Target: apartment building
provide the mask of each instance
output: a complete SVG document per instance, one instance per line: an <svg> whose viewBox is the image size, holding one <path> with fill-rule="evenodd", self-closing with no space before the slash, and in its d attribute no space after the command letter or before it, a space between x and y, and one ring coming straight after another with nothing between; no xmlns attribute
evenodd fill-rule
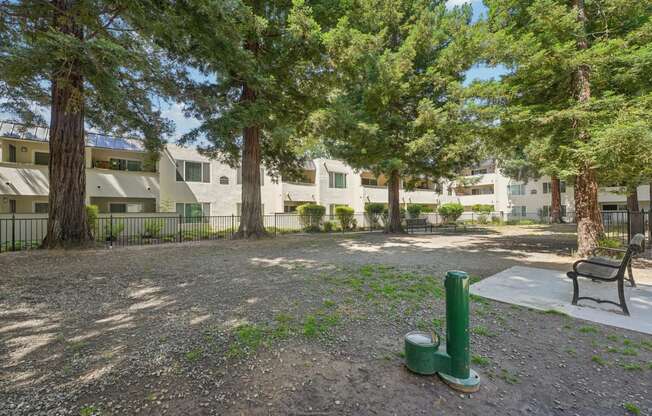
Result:
<svg viewBox="0 0 652 416"><path fill-rule="evenodd" d="M200 155L196 150L167 144L156 163L149 162L144 148L138 140L88 133L86 151L87 203L97 205L101 213L132 214L166 212L187 216L206 215L239 215L241 208L241 171ZM492 205L495 211L522 217L546 216L550 210L551 186L549 178L519 182L503 176L494 161L489 160L463 172L462 179L452 182L416 178L408 191L402 184L399 197L402 205L418 204L434 209L443 203L458 202L469 212L475 204ZM368 171L356 171L340 160L316 159L305 163L302 177L295 181L277 180L261 169L261 194L264 214L293 213L300 204L316 203L326 206L329 214L339 205L351 206L357 212L363 212L366 203L387 203L387 178ZM46 128L25 128L18 124L2 122L0 126L0 213L45 214L48 209L48 132ZM615 188L606 188L600 191L600 205L605 210L623 209L627 198ZM562 214L574 212L572 187L562 183ZM649 186L641 186L638 191L642 208L650 209Z"/></svg>
<svg viewBox="0 0 652 416"><path fill-rule="evenodd" d="M139 141L90 133L86 137L87 145L85 149L87 203L97 205L102 212L156 212L159 206L160 194L159 168L158 163L148 164L145 150ZM49 188L48 169L48 132L46 128L31 128L26 130L18 124L2 122L0 126L0 213L47 213Z"/></svg>

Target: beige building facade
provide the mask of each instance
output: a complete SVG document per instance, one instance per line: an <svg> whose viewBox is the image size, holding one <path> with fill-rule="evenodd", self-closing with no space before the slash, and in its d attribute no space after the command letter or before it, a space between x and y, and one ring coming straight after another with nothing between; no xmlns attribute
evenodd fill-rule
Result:
<svg viewBox="0 0 652 416"><path fill-rule="evenodd" d="M185 216L209 216L240 215L241 177L239 170L203 156L194 149L170 144L165 147L156 163L150 163L140 141L88 133L87 137L86 158L87 203L97 205L102 214L123 214L174 213ZM501 174L494 161L487 161L464 172L462 178L456 182L419 180L411 191L401 186L400 201L403 205L418 204L434 210L443 203L460 202L469 212L475 204L491 205L494 211L518 217L548 216L550 204L550 179L545 177L525 183L513 180ZM293 213L300 204L309 203L323 204L331 214L338 205L349 206L362 213L367 203L387 203L387 179L367 171L355 170L340 160L316 159L306 163L301 180L286 181L273 178L263 169L261 191L264 214ZM46 214L48 209L48 148L46 128L24 128L18 124L2 122L0 126L0 214ZM626 198L618 188L603 188L598 199L603 210L625 209ZM574 211L572 187L562 183L562 212L569 215ZM647 210L650 206L649 185L644 185L638 190L641 207Z"/></svg>

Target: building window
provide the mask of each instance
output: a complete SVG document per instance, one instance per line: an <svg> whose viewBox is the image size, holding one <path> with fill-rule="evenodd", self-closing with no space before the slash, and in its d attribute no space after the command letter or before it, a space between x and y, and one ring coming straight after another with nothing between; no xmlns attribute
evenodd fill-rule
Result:
<svg viewBox="0 0 652 416"><path fill-rule="evenodd" d="M363 177L362 176L361 181L362 186L378 186L378 182L377 178L367 178Z"/></svg>
<svg viewBox="0 0 652 416"><path fill-rule="evenodd" d="M225 176L221 176L219 182L222 185L228 185L229 183L229 178Z"/></svg>
<svg viewBox="0 0 652 416"><path fill-rule="evenodd" d="M114 170L129 171L143 171L142 162L143 161L137 160L115 159L111 158L109 164L110 162L110 169Z"/></svg>
<svg viewBox="0 0 652 416"><path fill-rule="evenodd" d="M9 201L10 213L16 213L17 211L17 203L15 199L10 199Z"/></svg>
<svg viewBox="0 0 652 416"><path fill-rule="evenodd" d="M488 173L488 172L486 168L481 168L483 169L472 169L471 171L471 175L475 176L476 175L483 175Z"/></svg>
<svg viewBox="0 0 652 416"><path fill-rule="evenodd" d="M348 205L344 204L329 204L329 215L331 218L335 216L337 207L348 207Z"/></svg>
<svg viewBox="0 0 652 416"><path fill-rule="evenodd" d="M512 209L512 215L515 216L520 216L525 217L526 215L526 206L513 206Z"/></svg>
<svg viewBox="0 0 652 416"><path fill-rule="evenodd" d="M514 184L512 185L508 185L508 191L509 195L525 195L525 185L523 184Z"/></svg>
<svg viewBox="0 0 652 416"><path fill-rule="evenodd" d="M191 162L185 161L185 182L202 182L202 164L195 162Z"/></svg>
<svg viewBox="0 0 652 416"><path fill-rule="evenodd" d="M16 146L9 144L8 147L9 151L8 152L8 161L14 163L18 162L17 161L17 155Z"/></svg>
<svg viewBox="0 0 652 416"><path fill-rule="evenodd" d="M47 214L49 211L49 204L46 202L35 202L34 205L34 213L43 214Z"/></svg>
<svg viewBox="0 0 652 416"><path fill-rule="evenodd" d="M471 195L488 195L493 194L493 188L491 187L484 187L480 188L472 188L471 191Z"/></svg>
<svg viewBox="0 0 652 416"><path fill-rule="evenodd" d="M338 188L342 189L347 187L346 180L346 176L348 176L344 173L334 172L329 172L329 187L332 188Z"/></svg>
<svg viewBox="0 0 652 416"><path fill-rule="evenodd" d="M210 163L202 162L197 162L178 160L176 162L176 179L177 181L210 183Z"/></svg>
<svg viewBox="0 0 652 416"><path fill-rule="evenodd" d="M550 182L544 182L543 185L543 193L546 194L552 193L552 183ZM560 181L560 193L566 193L566 185L565 181Z"/></svg>
<svg viewBox="0 0 652 416"><path fill-rule="evenodd" d="M45 152L35 152L34 155L34 164L48 166L49 164L49 153Z"/></svg>
<svg viewBox="0 0 652 416"><path fill-rule="evenodd" d="M210 217L210 203L176 203L176 211L178 215L184 218L183 222L187 223L208 221L206 217Z"/></svg>
<svg viewBox="0 0 652 416"><path fill-rule="evenodd" d="M144 212L143 205L142 203L109 203L109 213L140 213Z"/></svg>

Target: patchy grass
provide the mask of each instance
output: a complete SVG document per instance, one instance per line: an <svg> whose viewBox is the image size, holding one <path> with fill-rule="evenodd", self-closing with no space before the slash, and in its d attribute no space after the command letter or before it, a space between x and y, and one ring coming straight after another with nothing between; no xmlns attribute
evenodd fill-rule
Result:
<svg viewBox="0 0 652 416"><path fill-rule="evenodd" d="M557 316L568 317L568 313L567 315L565 312L554 309L549 309L542 312L542 313L546 315L553 315Z"/></svg>
<svg viewBox="0 0 652 416"><path fill-rule="evenodd" d="M238 326L235 330L235 340L229 347L227 351L227 356L232 357L244 357L256 351L264 344L269 333L268 328L264 328L255 324L246 324Z"/></svg>
<svg viewBox="0 0 652 416"><path fill-rule="evenodd" d="M80 409L79 414L81 416L100 416L101 414L100 410L99 410L93 406L85 406Z"/></svg>
<svg viewBox="0 0 652 416"><path fill-rule="evenodd" d="M203 354L203 349L199 348L197 348L192 350L185 353L184 355L187 361L188 361L192 363L196 362L202 358Z"/></svg>
<svg viewBox="0 0 652 416"><path fill-rule="evenodd" d="M601 357L597 355L593 355L591 359L591 361L592 361L602 366L606 366L607 362Z"/></svg>
<svg viewBox="0 0 652 416"><path fill-rule="evenodd" d="M476 335L488 337L494 337L495 335L494 333L489 330L489 329L483 326L476 326L472 328L471 332Z"/></svg>
<svg viewBox="0 0 652 416"><path fill-rule="evenodd" d="M641 364L637 363L625 363L623 364L622 365L623 369L627 371L639 371L643 370L643 368Z"/></svg>
<svg viewBox="0 0 652 416"><path fill-rule="evenodd" d="M471 362L474 364L481 366L486 366L490 364L491 364L491 360L489 358L481 356L482 355L473 355L471 358Z"/></svg>
<svg viewBox="0 0 652 416"><path fill-rule="evenodd" d="M598 333L598 329L596 327L590 326L582 326L577 330L581 333L587 334L592 333Z"/></svg>
<svg viewBox="0 0 652 416"><path fill-rule="evenodd" d="M624 409L631 414L634 415L638 416L641 415L641 411L640 411L639 407L632 403L628 402L623 404Z"/></svg>
<svg viewBox="0 0 652 416"><path fill-rule="evenodd" d="M500 378L509 384L517 384L521 381L520 380L516 375L512 374L506 369L501 369L501 373L499 374L499 378Z"/></svg>

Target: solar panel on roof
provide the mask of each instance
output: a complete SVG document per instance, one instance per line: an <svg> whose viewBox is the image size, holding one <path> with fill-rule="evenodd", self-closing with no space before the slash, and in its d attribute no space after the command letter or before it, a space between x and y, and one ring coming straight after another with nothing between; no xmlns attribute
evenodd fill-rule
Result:
<svg viewBox="0 0 652 416"><path fill-rule="evenodd" d="M99 147L120 150L143 151L145 150L143 143L137 139L131 139L111 136L95 133L86 133L86 145L92 147ZM8 122L0 122L0 136L4 137L30 140L49 141L49 129L45 127L30 128L29 131L21 124Z"/></svg>

